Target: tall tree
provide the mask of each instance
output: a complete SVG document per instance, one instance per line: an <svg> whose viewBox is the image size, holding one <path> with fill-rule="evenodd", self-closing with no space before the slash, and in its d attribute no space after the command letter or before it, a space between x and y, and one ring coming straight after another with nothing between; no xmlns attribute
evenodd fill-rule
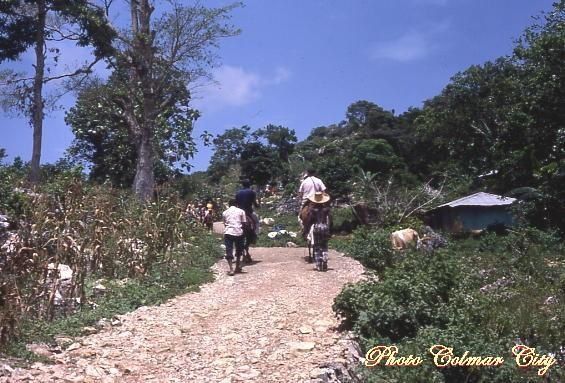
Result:
<svg viewBox="0 0 565 383"><path fill-rule="evenodd" d="M565 177L565 137L564 133L565 106L565 0L560 0L554 4L553 10L536 18L535 24L527 28L515 47L513 55L480 65L475 65L454 76L440 95L426 102L422 111L414 122L418 129L419 142L414 147L424 160L426 170L451 168L453 172L475 176L489 175L485 184L492 190L507 194L514 189L528 190L537 189L537 193L528 194L540 196L534 213L536 223L542 226L560 227L565 233L565 212L563 208Z"/></svg>
<svg viewBox="0 0 565 383"><path fill-rule="evenodd" d="M425 143L422 154L428 164L438 164L442 167L456 167L468 174L475 176L494 170L498 170L502 161L508 160L506 149L515 144L521 146L524 142L524 134L527 130L527 122L521 109L516 107L519 87L518 68L507 58L502 58L492 62L488 62L482 65L475 65L460 73L456 74L438 96L425 102L423 113L414 121L419 130L418 134ZM434 146L434 150L428 149Z"/></svg>
<svg viewBox="0 0 565 383"><path fill-rule="evenodd" d="M560 0L555 2L551 11L537 18L535 23L524 32L515 49L513 57L522 70L520 93L521 107L529 117L531 122L527 142L528 156L535 165L532 169L532 177L543 196L536 209L537 223L547 227L557 227L565 234L565 168L565 4L565 0Z"/></svg>
<svg viewBox="0 0 565 383"><path fill-rule="evenodd" d="M288 163L289 157L293 152L295 144L297 141L295 131L285 127L270 124L265 127L254 132L254 136L259 139L264 138L269 146L278 154L279 160Z"/></svg>
<svg viewBox="0 0 565 383"><path fill-rule="evenodd" d="M65 74L46 75L47 42L67 40L75 41L80 46L94 45L95 49L95 57L100 58L106 56L111 52L111 41L114 36L114 31L106 22L103 9L92 4L86 0L5 0L0 7L0 62L7 60L15 60L30 47L34 47L35 59L33 77L11 72L4 72L4 85L13 90L7 95L15 100L4 101L4 105L12 106L28 117L33 128L33 143L30 173L30 181L35 183L39 181L39 176L45 107L44 86L47 82L90 72L94 63ZM55 62L57 62L59 51L56 47L50 50L55 53Z"/></svg>
<svg viewBox="0 0 565 383"><path fill-rule="evenodd" d="M260 142L255 141L246 144L241 154L241 158L240 162L241 166L241 176L250 180L251 183L257 185L261 188L276 177L278 172L277 171L280 167L280 161L277 160L274 154L273 150L264 145Z"/></svg>
<svg viewBox="0 0 565 383"><path fill-rule="evenodd" d="M107 81L94 80L82 88L78 95L77 103L66 115L65 120L70 126L75 136L69 152L73 158L87 162L91 165L90 178L99 181L110 180L113 184L123 187L131 187L136 171L136 148L129 135L127 121L120 108L116 107L113 98L119 95L124 96L132 91L121 88L122 84L121 76L125 76L124 70L116 70ZM155 120L154 170L171 174L177 169L190 169L189 160L197 148L191 136L194 121L198 115L189 105L190 97L185 85L180 81L175 80L168 83L165 91L158 95L157 102L162 103L162 97L171 98L176 101L167 108L160 109ZM141 112L143 109L141 105L135 105L134 110L138 119L142 118Z"/></svg>
<svg viewBox="0 0 565 383"><path fill-rule="evenodd" d="M386 140L378 139L363 139L356 145L352 149L350 153L350 158L352 158L354 164L364 171L367 171L373 173L378 173L381 179L387 179L394 171L396 172L404 166L403 162L401 158L397 156L393 149Z"/></svg>
<svg viewBox="0 0 565 383"><path fill-rule="evenodd" d="M361 100L350 105L347 110L346 115L349 129L353 132L355 132L367 137L372 137L376 138L376 132L394 128L397 122L393 112L386 111L381 107L369 101Z"/></svg>
<svg viewBox="0 0 565 383"><path fill-rule="evenodd" d="M210 177L213 182L219 182L224 175L228 174L230 167L239 163L241 159L241 155L246 146L249 142L250 138L250 126L243 126L241 127L228 129L223 133L216 136L212 142L214 146L214 152L211 159L208 171Z"/></svg>
<svg viewBox="0 0 565 383"><path fill-rule="evenodd" d="M131 33L120 38L120 53L117 57L116 64L128 69L128 75L123 88L132 90L132 94L115 97L114 100L121 110L128 125L130 136L135 145L137 159L133 190L140 199L148 200L152 197L154 185L154 169L156 118L161 110L171 107L176 101L173 96L165 96L168 84L173 80L189 85L208 75L209 68L216 63L216 56L213 51L221 38L237 35L240 31L226 23L230 17L230 13L238 4L217 8L206 8L200 5L185 6L175 2L171 3L172 9L155 20L153 16L154 6L150 0L130 0ZM141 113L136 114L135 105L141 105Z"/></svg>

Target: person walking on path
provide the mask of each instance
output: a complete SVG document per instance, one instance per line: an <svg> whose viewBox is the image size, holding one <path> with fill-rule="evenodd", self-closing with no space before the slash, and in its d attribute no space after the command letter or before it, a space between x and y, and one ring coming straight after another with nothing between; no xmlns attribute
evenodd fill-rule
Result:
<svg viewBox="0 0 565 383"><path fill-rule="evenodd" d="M224 241L226 253L225 257L228 263L229 267L228 275L233 276L235 272L241 272L241 257L243 253L244 245L244 233L243 228L247 221L245 212L241 209L237 207L235 199L229 200L229 208L223 212L224 234ZM235 271L233 267L234 250L235 246Z"/></svg>
<svg viewBox="0 0 565 383"><path fill-rule="evenodd" d="M304 230L307 234L308 241L313 250L314 259L316 263L316 270L321 271L327 271L328 253L328 242L331 236L331 211L329 206L330 196L322 192L317 192L309 197L310 207L304 221Z"/></svg>
<svg viewBox="0 0 565 383"><path fill-rule="evenodd" d="M214 215L214 207L213 203L211 201L207 202L206 207L203 218L203 222L205 226L209 231L211 233L213 229Z"/></svg>
<svg viewBox="0 0 565 383"><path fill-rule="evenodd" d="M248 180L241 181L242 188L236 194L235 198L237 203L239 207L243 210L250 216L253 212L253 208L259 208L259 205L257 201L257 195L255 191L251 189L251 182Z"/></svg>
<svg viewBox="0 0 565 383"><path fill-rule="evenodd" d="M259 208L259 205L257 201L257 193L251 189L251 184L249 180L243 180L241 183L243 188L236 193L235 199L238 207L245 211L248 223L244 228L244 261L248 263L252 261L249 251L249 246L255 243L257 238L259 225L259 217L254 213L253 208Z"/></svg>

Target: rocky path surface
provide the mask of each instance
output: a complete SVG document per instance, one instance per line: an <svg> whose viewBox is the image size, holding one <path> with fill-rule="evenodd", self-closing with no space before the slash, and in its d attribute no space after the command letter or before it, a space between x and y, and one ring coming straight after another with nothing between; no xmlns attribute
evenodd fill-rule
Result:
<svg viewBox="0 0 565 383"><path fill-rule="evenodd" d="M352 347L345 334L337 332L336 327L338 323L331 308L334 298L346 283L359 280L363 272L362 266L355 261L336 252L330 252L329 271L321 274L303 260L307 250L300 248L256 248L252 252L255 263L244 267L244 272L231 277L226 275L227 266L223 260L214 266L217 277L214 282L203 286L200 291L177 297L160 306L143 308L119 317L120 325L108 326L97 333L74 340L72 345L60 354L53 354L54 364L35 363L30 370L14 370L9 378L0 378L1 381L74 382L315 382L329 381L329 371L322 367L328 363L345 364Z"/></svg>

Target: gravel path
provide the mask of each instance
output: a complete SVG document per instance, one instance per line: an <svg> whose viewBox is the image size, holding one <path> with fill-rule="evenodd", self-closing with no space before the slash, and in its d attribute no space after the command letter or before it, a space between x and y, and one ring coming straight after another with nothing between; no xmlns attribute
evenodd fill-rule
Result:
<svg viewBox="0 0 565 383"><path fill-rule="evenodd" d="M0 378L0 381L81 382L316 382L323 373L321 366L328 362L345 363L350 345L345 336L334 329L337 323L331 308L334 298L346 283L359 280L363 272L362 265L335 252L330 252L329 270L324 273L316 272L304 259L307 250L300 248L256 248L251 250L255 263L244 267L244 272L233 277L226 276L227 265L223 260L214 266L217 277L214 282L203 286L200 291L175 298L160 306L140 308L134 312L118 317L121 321L94 334L77 339L65 352L51 356L57 363L52 365L36 363L28 370L14 370L10 378Z"/></svg>

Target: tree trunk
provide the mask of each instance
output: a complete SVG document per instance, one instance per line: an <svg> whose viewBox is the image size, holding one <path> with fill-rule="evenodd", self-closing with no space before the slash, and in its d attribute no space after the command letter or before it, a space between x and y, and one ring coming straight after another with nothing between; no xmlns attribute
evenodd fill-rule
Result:
<svg viewBox="0 0 565 383"><path fill-rule="evenodd" d="M133 188L138 198L144 201L151 200L153 192L154 182L153 161L154 163L153 141L156 107L155 96L153 86L153 60L154 56L153 45L153 36L150 22L153 9L148 0L132 1L132 32L136 33L134 47L135 78L141 85L143 97L143 116L140 125L140 134L137 149L138 158Z"/></svg>
<svg viewBox="0 0 565 383"><path fill-rule="evenodd" d="M37 184L40 179L40 164L42 140L43 117L44 107L42 93L44 77L45 59L44 47L45 45L45 36L46 14L47 12L45 0L37 0L37 31L35 45L35 52L36 58L31 111L31 120L33 128L33 143L30 176L28 177L32 183Z"/></svg>
<svg viewBox="0 0 565 383"><path fill-rule="evenodd" d="M140 128L141 134L137 152L138 156L137 160L136 173L134 180L134 191L138 198L144 201L148 201L152 198L154 186L154 162L153 139L155 129L154 124L155 99L151 88L143 84L143 120Z"/></svg>
<svg viewBox="0 0 565 383"><path fill-rule="evenodd" d="M136 195L140 200L147 201L151 200L153 193L154 184L153 161L153 146L151 140L146 135L140 141L137 148L138 159L137 159L136 172L133 185L133 189Z"/></svg>

